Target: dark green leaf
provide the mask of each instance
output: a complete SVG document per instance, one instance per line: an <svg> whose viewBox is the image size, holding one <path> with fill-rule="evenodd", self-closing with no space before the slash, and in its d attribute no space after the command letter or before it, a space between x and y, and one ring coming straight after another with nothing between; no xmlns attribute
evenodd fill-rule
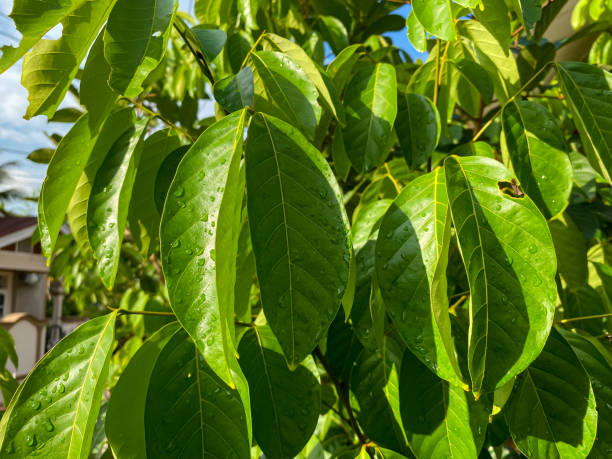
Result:
<svg viewBox="0 0 612 459"><path fill-rule="evenodd" d="M407 439L415 455L420 458L450 457L458 459L463 458L467 459L477 457L484 442L488 423L489 409L484 399L475 402L471 394L466 392L459 386L440 379L425 366L410 352L405 352L401 366L400 383L400 410Z"/></svg>
<svg viewBox="0 0 612 459"><path fill-rule="evenodd" d="M108 81L111 88L127 97L136 97L142 90L142 85L146 77L160 62L164 54L170 33L172 21L178 2L174 0L146 0L137 4L130 0L118 0L109 17L104 36L104 55L109 64L111 69Z"/></svg>
<svg viewBox="0 0 612 459"><path fill-rule="evenodd" d="M572 112L576 126L580 134L583 146L592 165L608 182L612 183L612 125L610 118L612 111L612 74L589 64L568 62L556 64L558 75L567 104Z"/></svg>
<svg viewBox="0 0 612 459"><path fill-rule="evenodd" d="M254 90L254 109L282 118L299 128L308 138L312 139L321 115L321 109L317 101L318 94L316 88L301 68L287 56L278 52L266 51L261 51L256 53L252 53L250 59L253 65L255 73Z"/></svg>
<svg viewBox="0 0 612 459"><path fill-rule="evenodd" d="M164 205L170 185L174 177L179 164L185 154L192 145L185 145L178 148L169 154L163 162L158 171L155 181L155 205L160 215L162 214Z"/></svg>
<svg viewBox="0 0 612 459"><path fill-rule="evenodd" d="M369 171L382 163L388 152L388 142L397 113L396 69L390 64L380 63L375 65L368 65L355 74L349 83L344 97L347 120L344 136L347 153L356 171Z"/></svg>
<svg viewBox="0 0 612 459"><path fill-rule="evenodd" d="M349 40L348 33L343 23L337 18L333 16L324 16L319 16L319 27L324 38L330 45L333 52L337 55L345 48L349 45Z"/></svg>
<svg viewBox="0 0 612 459"><path fill-rule="evenodd" d="M225 47L225 52L229 61L233 73L237 73L241 70L241 66L253 45L251 38L245 31L237 31L227 39Z"/></svg>
<svg viewBox="0 0 612 459"><path fill-rule="evenodd" d="M78 458L87 457L108 372L110 358L114 340L114 330L116 314L112 313L86 322L61 341L39 361L15 393L0 423L0 450L3 457L23 458L32 456Z"/></svg>
<svg viewBox="0 0 612 459"><path fill-rule="evenodd" d="M295 128L280 120L258 113L251 121L246 150L246 171L249 220L264 310L269 324L279 341L290 367L294 367L312 351L329 326L337 312L346 287L349 273L350 241L348 223L341 194L330 167L321 155Z"/></svg>
<svg viewBox="0 0 612 459"><path fill-rule="evenodd" d="M398 110L395 127L404 157L411 168L415 168L425 163L431 156L439 141L441 129L440 116L435 106L430 99L422 95L409 93L398 96Z"/></svg>
<svg viewBox="0 0 612 459"><path fill-rule="evenodd" d="M566 340L554 328L541 354L519 378L505 411L505 416L513 439L521 451L529 457L582 458L586 457L594 442L597 425L597 415L593 390L587 374Z"/></svg>
<svg viewBox="0 0 612 459"><path fill-rule="evenodd" d="M124 132L112 146L97 172L91 188L87 210L87 230L91 246L98 261L99 274L108 289L113 287L119 264L121 245L123 239L134 182L142 151L143 139L149 119L145 118L136 122L133 127Z"/></svg>
<svg viewBox="0 0 612 459"><path fill-rule="evenodd" d="M528 196L515 197L501 191L500 184L509 183L514 177L502 164L488 158L451 156L445 161L446 181L451 213L469 282L471 295L468 362L473 391L477 397L483 392L488 392L500 387L527 367L537 356L543 347L553 319L556 299L556 260L552 239L545 220Z"/></svg>
<svg viewBox="0 0 612 459"><path fill-rule="evenodd" d="M195 26L190 29L191 32L196 39L197 40L198 48L202 53L207 63L210 63L222 50L227 38L225 31L218 29L209 29L204 26Z"/></svg>
<svg viewBox="0 0 612 459"><path fill-rule="evenodd" d="M51 161L52 157L56 150L52 148L41 148L33 151L28 154L27 159L36 163L43 164L47 164Z"/></svg>
<svg viewBox="0 0 612 459"><path fill-rule="evenodd" d="M239 344L240 364L249 383L254 429L254 436L266 457L272 459L294 457L305 446L315 429L320 410L321 398L317 367L312 357L308 357L292 371L288 368L277 340L267 326L250 328Z"/></svg>
<svg viewBox="0 0 612 459"><path fill-rule="evenodd" d="M72 107L66 107L68 108L63 108L56 111L52 118L49 119L50 122L71 123L76 122L83 113L80 109Z"/></svg>
<svg viewBox="0 0 612 459"><path fill-rule="evenodd" d="M227 77L216 82L213 89L215 99L223 108L229 112L236 111L249 106L253 106L254 89L253 73L249 65L241 70L234 76Z"/></svg>
<svg viewBox="0 0 612 459"><path fill-rule="evenodd" d="M151 374L146 401L145 418L145 432L147 457L156 458L189 459L199 457L211 457L241 459L250 456L250 446L245 412L238 392L227 385L218 377L199 352L194 342L182 329L173 336L160 353Z"/></svg>
<svg viewBox="0 0 612 459"><path fill-rule="evenodd" d="M564 210L567 205L572 186L572 169L561 130L552 115L544 106L528 101L513 101L504 107L502 114L502 121L507 149L515 172L525 191L547 218L555 217Z"/></svg>
<svg viewBox="0 0 612 459"><path fill-rule="evenodd" d="M570 289L576 289L586 284L588 275L587 260L587 247L582 233L567 213L563 213L556 218L549 221L549 227L553 240L557 257L558 273Z"/></svg>
<svg viewBox="0 0 612 459"><path fill-rule="evenodd" d="M598 291L589 285L585 285L565 292L564 311L564 318L574 318L611 313L612 311L605 303ZM573 328L583 330L595 336L606 335L610 328L609 323L609 317L598 318L585 320L579 320L571 324Z"/></svg>
<svg viewBox="0 0 612 459"><path fill-rule="evenodd" d="M351 77L353 69L359 58L358 50L363 46L358 44L354 44L343 49L327 67L327 73L332 79L334 85L339 93L341 93Z"/></svg>

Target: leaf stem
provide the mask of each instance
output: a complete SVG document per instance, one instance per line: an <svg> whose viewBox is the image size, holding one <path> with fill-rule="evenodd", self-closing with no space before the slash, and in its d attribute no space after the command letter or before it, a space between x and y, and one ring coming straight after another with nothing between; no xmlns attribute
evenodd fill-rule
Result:
<svg viewBox="0 0 612 459"><path fill-rule="evenodd" d="M388 163L385 163L385 168L387 172L387 174L386 174L391 181L395 188L398 195L401 191L401 188L398 183L396 179L393 176L388 165Z"/></svg>
<svg viewBox="0 0 612 459"><path fill-rule="evenodd" d="M178 126L169 120L159 113L152 110L137 100L135 99L130 99L124 96L121 96L121 99L125 100L141 110L149 114L150 116L158 118L166 124L181 133L186 137L192 142L195 140L187 130Z"/></svg>
<svg viewBox="0 0 612 459"><path fill-rule="evenodd" d="M262 32L249 51L245 57L241 65L241 69L244 68L247 63L250 56L263 38L266 33L266 30L263 30Z"/></svg>
<svg viewBox="0 0 612 459"><path fill-rule="evenodd" d="M168 316L175 317L175 314L173 312L155 311L136 311L128 310L120 308L115 308L107 305L107 309L114 312L125 315L140 315L163 316Z"/></svg>
<svg viewBox="0 0 612 459"><path fill-rule="evenodd" d="M524 85L513 95L506 101L504 105L499 108L499 109L487 122L477 133L473 138L471 142L475 142L486 130L501 113L504 107L515 99L534 81L540 76L540 74L552 64L555 62L551 61L546 64L535 74L530 78L528 82Z"/></svg>
<svg viewBox="0 0 612 459"><path fill-rule="evenodd" d="M209 67L202 53L196 51L192 46L185 34L185 31L180 29L176 21L173 24L175 28L181 37L196 60L201 69L204 74L210 81L211 85L215 85L215 80ZM176 18L186 30L187 27L180 18Z"/></svg>
<svg viewBox="0 0 612 459"><path fill-rule="evenodd" d="M612 312L600 314L584 316L569 318L560 320L555 322L557 324L563 324L577 321L602 318L611 317L612 317Z"/></svg>

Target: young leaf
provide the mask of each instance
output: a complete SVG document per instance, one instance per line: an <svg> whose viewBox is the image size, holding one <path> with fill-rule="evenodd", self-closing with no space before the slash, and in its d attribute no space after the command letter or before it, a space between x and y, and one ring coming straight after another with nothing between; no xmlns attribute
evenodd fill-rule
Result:
<svg viewBox="0 0 612 459"><path fill-rule="evenodd" d="M50 30L84 4L87 0L74 0L64 1L54 0L51 2L41 2L37 0L15 0L13 3L13 8L9 16L14 22L17 30L22 36L21 40L17 48L6 45L1 48L2 54L0 58L0 73L2 73L14 64L34 45Z"/></svg>
<svg viewBox="0 0 612 459"><path fill-rule="evenodd" d="M223 108L229 112L233 112L249 106L253 106L254 90L254 86L253 73L250 67L246 66L235 75L220 80L215 83L213 90L215 99Z"/></svg>
<svg viewBox="0 0 612 459"><path fill-rule="evenodd" d="M350 377L351 405L365 434L379 445L408 456L410 452L402 426L400 410L399 375L401 371L401 363L402 355L401 348L390 337L384 336L384 345L379 352L371 352L365 349L361 353L354 365Z"/></svg>
<svg viewBox="0 0 612 459"><path fill-rule="evenodd" d="M388 142L397 113L397 88L395 68L389 64L380 63L364 67L355 74L347 86L344 99L347 119L344 135L346 150L356 171L369 171L382 163L388 151Z"/></svg>
<svg viewBox="0 0 612 459"><path fill-rule="evenodd" d="M443 169L438 168L428 174L420 177L405 187L390 207L382 221L376 246L376 268L383 298L393 322L409 349L426 365L443 379L460 383L460 374L451 337L451 328L448 310L446 271L450 238L450 217L448 213L446 184Z"/></svg>
<svg viewBox="0 0 612 459"><path fill-rule="evenodd" d="M529 457L552 457L583 458L587 456L594 442L597 425L597 413L595 409L595 397L587 374L570 346L557 330L553 329L541 354L519 378L512 395L505 409L505 415L512 437L520 450Z"/></svg>
<svg viewBox="0 0 612 459"><path fill-rule="evenodd" d="M235 263L241 219L240 214L244 185L244 179L240 172L243 134L247 115L246 109L226 117L209 127L190 148L181 161L167 195L162 216L160 232L162 265L167 284L171 306L181 324L195 341L210 368L229 386L240 383L232 374L233 368L239 368L236 360L233 339Z"/></svg>
<svg viewBox="0 0 612 459"><path fill-rule="evenodd" d="M173 134L170 129L164 129L153 134L144 141L142 155L146 160L142 161L138 167L134 183L132 196L130 203L128 220L132 236L143 254L147 256L156 249L161 215L155 204L155 200L150 198L155 194L155 181L160 168L166 158L175 150L181 146L180 138Z"/></svg>
<svg viewBox="0 0 612 459"><path fill-rule="evenodd" d="M144 426L147 391L154 365L165 346L179 328L178 323L174 322L165 326L145 342L131 359L121 375L113 390L106 415L105 430L110 447L115 457L146 458L145 426Z"/></svg>
<svg viewBox="0 0 612 459"><path fill-rule="evenodd" d="M41 39L24 58L22 76L22 84L28 91L29 105L25 116L26 120L41 113L51 118L64 97L93 41L107 18L116 0L101 0L94 2L86 2L63 20L62 37L56 40Z"/></svg>
<svg viewBox="0 0 612 459"><path fill-rule="evenodd" d="M111 110L115 103L117 95L108 84L108 79L110 72L110 67L104 56L104 42L103 40L104 30L101 31L90 50L85 64L81 81L79 96L82 105L86 107L89 114L89 124L92 132L97 132Z"/></svg>
<svg viewBox="0 0 612 459"><path fill-rule="evenodd" d="M92 252L87 229L87 211L89 204L89 198L95 177L111 147L128 126L132 125L134 121L134 114L132 108L124 108L110 114L103 125L92 148L91 153L83 171L81 174L67 209L67 214L72 234L83 254Z"/></svg>
<svg viewBox="0 0 612 459"><path fill-rule="evenodd" d="M584 148L591 164L608 182L612 184L612 128L611 124L612 102L612 74L596 67L587 64L574 62L556 64L558 76L565 98L571 111Z"/></svg>
<svg viewBox="0 0 612 459"><path fill-rule="evenodd" d="M320 119L321 109L317 102L317 89L299 66L287 56L277 52L262 51L250 54L250 60L253 65L255 73L254 92L254 109L277 116L299 128L310 139L314 138L315 129Z"/></svg>
<svg viewBox="0 0 612 459"><path fill-rule="evenodd" d="M262 303L269 325L278 339L290 367L294 367L312 351L326 331L338 311L348 280L351 243L347 217L344 209L342 196L328 164L318 151L293 127L278 119L257 113L251 121L246 149L247 201L251 234L262 298Z"/></svg>
<svg viewBox="0 0 612 459"><path fill-rule="evenodd" d="M159 355L151 374L147 393L145 413L145 433L147 457L166 458L224 457L238 459L250 456L250 446L245 411L238 392L227 385L218 377L199 352L194 341L181 329L168 342Z"/></svg>
<svg viewBox="0 0 612 459"><path fill-rule="evenodd" d="M358 51L363 46L359 44L354 44L343 49L327 67L327 73L332 80L335 88L340 95L344 89L344 88L351 77L351 73L355 65L359 59L359 55Z"/></svg>
<svg viewBox="0 0 612 459"><path fill-rule="evenodd" d="M407 93L398 97L398 111L395 126L402 151L409 166L413 169L425 163L431 156L439 141L441 130L440 116L435 106L428 97L418 94Z"/></svg>
<svg viewBox="0 0 612 459"><path fill-rule="evenodd" d="M320 72L315 64L302 48L291 41L278 35L271 33L265 33L265 39L275 47L279 51L287 55L300 67L317 89L326 107L334 116L337 120L342 121L336 106L338 102L333 96L323 78Z"/></svg>
<svg viewBox="0 0 612 459"><path fill-rule="evenodd" d="M420 24L431 34L443 40L450 41L455 39L455 32L454 19L450 0L413 0L412 5L412 10L415 14Z"/></svg>
<svg viewBox="0 0 612 459"><path fill-rule="evenodd" d="M511 173L497 161L481 157L461 157L451 156L445 162L446 179L450 208L462 257L467 273L470 289L470 317L468 363L472 384L472 390L477 398L483 392L493 391L525 369L537 356L543 347L552 324L557 294L555 286L556 260L552 239L545 220L533 202L525 195L513 196L502 191L502 185L515 179Z"/></svg>
<svg viewBox="0 0 612 459"><path fill-rule="evenodd" d="M47 174L42 186L40 198L38 204L38 221L42 250L47 259L51 257L56 241L72 196L83 171L88 161L95 138L90 132L88 115L86 114L79 119L62 139L56 150L48 167Z"/></svg>
<svg viewBox="0 0 612 459"><path fill-rule="evenodd" d="M142 90L142 85L146 77L160 62L164 54L170 33L172 21L178 4L177 0L147 0L143 3L135 4L130 0L118 0L109 17L104 36L104 55L110 66L111 70L108 82L111 88L117 92L131 98L137 96Z"/></svg>
<svg viewBox="0 0 612 459"><path fill-rule="evenodd" d="M92 185L87 212L87 226L90 243L98 262L98 269L105 286L110 289L113 287L119 264L121 245L123 238L134 181L142 150L143 139L149 119L145 118L136 122L133 127L124 132L112 146L97 172Z"/></svg>
<svg viewBox="0 0 612 459"><path fill-rule="evenodd" d="M502 121L506 144L514 170L523 186L524 190L537 205L541 212L548 218L554 217L561 213L567 205L572 186L572 169L570 159L566 152L566 147L561 130L548 110L540 104L528 101L512 101L504 107L502 114Z"/></svg>
<svg viewBox="0 0 612 459"><path fill-rule="evenodd" d="M86 322L62 340L38 362L15 393L0 423L0 451L3 457L21 458L36 455L47 457L83 458L88 455L102 395L105 386L114 339L115 312Z"/></svg>
<svg viewBox="0 0 612 459"><path fill-rule="evenodd" d="M423 53L427 51L426 31L419 21L415 14L412 9L406 19L407 35L409 40L415 49L420 52Z"/></svg>
<svg viewBox="0 0 612 459"><path fill-rule="evenodd" d="M251 400L254 425L254 436L266 457L271 459L293 457L297 455L307 443L316 426L321 406L321 398L317 367L312 357L308 357L292 371L288 368L277 340L267 326L257 327L251 328L243 337L238 348L241 367L248 381Z"/></svg>
<svg viewBox="0 0 612 459"><path fill-rule="evenodd" d="M425 366L411 352L405 352L401 365L400 384L400 409L404 427L408 441L416 457L449 457L459 459L477 458L485 439L489 414L489 406L483 398L476 403L471 394L466 392L459 386L440 379Z"/></svg>
<svg viewBox="0 0 612 459"><path fill-rule="evenodd" d="M612 380L612 365L609 352L594 338L584 336L562 329L558 330L569 344L589 376L595 397L598 415L596 440L588 457L603 459L608 456L612 450L612 392L609 387Z"/></svg>

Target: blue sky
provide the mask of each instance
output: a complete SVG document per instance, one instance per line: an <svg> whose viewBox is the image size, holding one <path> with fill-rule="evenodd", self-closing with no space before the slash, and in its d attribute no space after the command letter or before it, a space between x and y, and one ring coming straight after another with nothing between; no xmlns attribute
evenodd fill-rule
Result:
<svg viewBox="0 0 612 459"><path fill-rule="evenodd" d="M46 136L44 132L65 134L69 126L61 123L47 123L45 116L38 116L29 120L23 119L28 103L26 89L21 86L21 61L0 76L0 99L2 106L0 113L0 164L7 162L16 162L15 166L10 169L13 182L10 186L18 188L27 194L34 195L38 193L45 175L46 165L35 164L25 159L28 153L38 148L54 146ZM12 21L8 16L12 7L12 0L0 0L0 46L8 44L14 45L18 42L20 35L16 30ZM420 57L408 40L405 29L387 34L393 41L395 45L405 50L414 58ZM11 209L22 213L35 214L35 205L31 203ZM193 0L179 0L180 8L187 11L192 9ZM61 107L76 106L77 102L69 93ZM46 38L56 39L61 33L59 27L47 33ZM410 5L404 5L395 12L405 17L410 11Z"/></svg>

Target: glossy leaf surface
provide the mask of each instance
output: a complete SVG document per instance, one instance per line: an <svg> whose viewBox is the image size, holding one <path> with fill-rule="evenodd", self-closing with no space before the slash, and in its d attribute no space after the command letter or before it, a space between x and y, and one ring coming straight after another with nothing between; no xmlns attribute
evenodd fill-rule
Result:
<svg viewBox="0 0 612 459"><path fill-rule="evenodd" d="M556 297L555 283L556 261L552 239L545 220L529 197L513 197L500 191L500 182L511 182L513 175L499 163L488 158L451 156L445 162L447 190L451 213L470 286L470 324L468 362L473 391L476 395L494 390L525 369L537 356L543 347L552 323Z"/></svg>
<svg viewBox="0 0 612 459"><path fill-rule="evenodd" d="M249 384L255 438L267 458L278 458L293 457L302 450L315 429L320 410L321 398L318 371L313 359L310 355L292 371L288 368L281 349L270 328L254 326L245 334L239 345L240 363Z"/></svg>
<svg viewBox="0 0 612 459"><path fill-rule="evenodd" d="M395 127L404 156L410 167L414 168L423 164L429 159L438 143L441 131L440 116L435 106L430 99L422 95L409 93L398 96L398 110Z"/></svg>
<svg viewBox="0 0 612 459"><path fill-rule="evenodd" d="M88 458L91 439L108 373L108 367L114 339L115 312L91 320L81 326L61 341L41 359L14 395L0 423L0 450L3 457L26 457L37 455L52 458Z"/></svg>
<svg viewBox="0 0 612 459"><path fill-rule="evenodd" d="M451 40L455 38L455 33L454 20L450 0L414 0L412 4L412 8L419 22L427 31L443 40Z"/></svg>
<svg viewBox="0 0 612 459"><path fill-rule="evenodd" d="M263 306L268 321L282 348L290 367L294 367L312 351L331 323L338 310L348 279L350 252L350 239L347 219L339 190L329 166L320 154L295 128L280 120L261 114L256 114L250 124L246 150L246 175L249 219Z"/></svg>

